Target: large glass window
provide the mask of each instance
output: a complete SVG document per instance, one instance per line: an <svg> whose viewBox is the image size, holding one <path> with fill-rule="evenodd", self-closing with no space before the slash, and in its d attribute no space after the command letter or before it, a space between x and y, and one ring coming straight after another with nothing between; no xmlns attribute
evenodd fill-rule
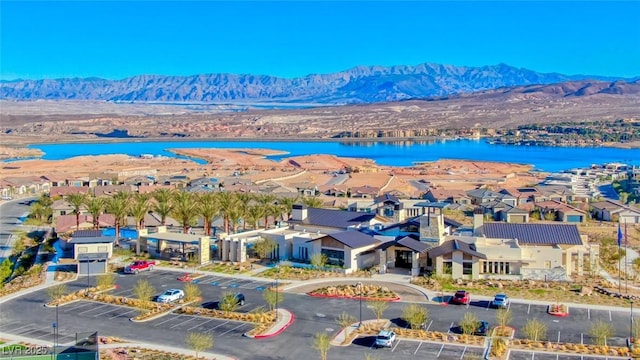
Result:
<svg viewBox="0 0 640 360"><path fill-rule="evenodd" d="M471 262L463 262L463 275L471 275L472 273L472 267L473 263Z"/></svg>
<svg viewBox="0 0 640 360"><path fill-rule="evenodd" d="M321 253L326 255L327 257L327 264L331 265L344 266L344 251L327 249L323 249L322 248Z"/></svg>

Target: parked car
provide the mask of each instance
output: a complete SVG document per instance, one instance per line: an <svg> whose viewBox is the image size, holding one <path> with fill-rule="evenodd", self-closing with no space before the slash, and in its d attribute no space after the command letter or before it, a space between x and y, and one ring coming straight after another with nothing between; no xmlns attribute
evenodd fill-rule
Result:
<svg viewBox="0 0 640 360"><path fill-rule="evenodd" d="M236 301L240 306L244 306L245 304L245 296L241 293L236 293L235 296Z"/></svg>
<svg viewBox="0 0 640 360"><path fill-rule="evenodd" d="M457 304L468 305L470 302L470 293L464 290L458 290L454 295L451 300L452 303Z"/></svg>
<svg viewBox="0 0 640 360"><path fill-rule="evenodd" d="M502 294L496 294L494 298L491 303L491 306L497 308L505 308L509 307L510 302L509 297L505 294L500 293Z"/></svg>
<svg viewBox="0 0 640 360"><path fill-rule="evenodd" d="M152 271L157 262L153 261L141 260L136 260L131 264L125 267L124 272L126 273L130 273L137 274L141 271L145 270Z"/></svg>
<svg viewBox="0 0 640 360"><path fill-rule="evenodd" d="M485 336L488 334L490 327L488 322L486 321L482 321L482 320L478 322L478 326L475 331L474 334L480 336Z"/></svg>
<svg viewBox="0 0 640 360"><path fill-rule="evenodd" d="M168 303L180 300L180 299L184 298L184 291L179 289L169 289L157 297L156 301L159 302L164 303Z"/></svg>
<svg viewBox="0 0 640 360"><path fill-rule="evenodd" d="M375 344L376 347L392 347L396 339L396 333L390 330L381 330L376 337Z"/></svg>

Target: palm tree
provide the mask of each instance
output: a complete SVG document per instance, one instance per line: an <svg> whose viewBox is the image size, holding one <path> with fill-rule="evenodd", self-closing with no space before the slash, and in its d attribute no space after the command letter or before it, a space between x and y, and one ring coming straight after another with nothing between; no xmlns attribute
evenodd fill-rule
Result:
<svg viewBox="0 0 640 360"><path fill-rule="evenodd" d="M224 222L224 229L225 233L229 233L229 218L230 220L229 214L235 210L238 206L238 200L234 193L225 192L217 193L217 198L219 206L220 212L222 214Z"/></svg>
<svg viewBox="0 0 640 360"><path fill-rule="evenodd" d="M219 215L220 209L217 203L216 198L213 193L202 193L197 196L197 212L203 219L205 235L210 236L211 234L213 218Z"/></svg>
<svg viewBox="0 0 640 360"><path fill-rule="evenodd" d="M173 205L172 203L174 191L171 189L161 188L155 190L152 194L156 202L153 208L153 210L159 214L161 218L161 225L166 225L166 219L169 214L173 211Z"/></svg>
<svg viewBox="0 0 640 360"><path fill-rule="evenodd" d="M83 193L72 193L67 196L65 200L73 207L74 211L73 211L76 216L76 230L79 230L80 220L80 209L84 206L87 199L87 195Z"/></svg>
<svg viewBox="0 0 640 360"><path fill-rule="evenodd" d="M131 194L127 192L117 192L113 197L108 199L106 203L106 211L114 216L114 222L116 241L116 246L120 245L119 244L120 234L120 229L123 224L125 224L129 209Z"/></svg>
<svg viewBox="0 0 640 360"><path fill-rule="evenodd" d="M243 222L243 230L246 230L246 223L245 219L248 207L250 202L253 198L252 194L248 193L236 193L236 197L239 201L241 215Z"/></svg>
<svg viewBox="0 0 640 360"><path fill-rule="evenodd" d="M258 203L264 208L264 217L265 219L264 224L265 228L268 228L268 216L272 214L273 212L272 206L273 206L276 199L276 196L272 194L261 194L257 199Z"/></svg>
<svg viewBox="0 0 640 360"><path fill-rule="evenodd" d="M190 227L192 223L196 218L198 214L197 204L193 197L191 193L184 191L179 191L174 194L173 199L174 206L172 216L176 218L182 225L184 234L187 234Z"/></svg>
<svg viewBox="0 0 640 360"><path fill-rule="evenodd" d="M134 217L136 224L137 239L136 244L136 254L139 255L140 253L140 229L144 227L144 217L147 215L151 208L150 197L148 194L144 194L136 193L133 198L133 201L129 209L129 214Z"/></svg>
<svg viewBox="0 0 640 360"><path fill-rule="evenodd" d="M287 218L285 219L283 218L284 221L288 221L290 219L293 207L293 205L297 203L299 200L299 196L294 196L296 197L282 197L278 199L278 204L283 207L284 211L285 210L283 214L285 214L286 212Z"/></svg>
<svg viewBox="0 0 640 360"><path fill-rule="evenodd" d="M254 230L258 229L260 219L264 216L264 212L265 208L259 205L255 204L254 205L250 205L246 210L245 215L246 220L248 220L252 225Z"/></svg>
<svg viewBox="0 0 640 360"><path fill-rule="evenodd" d="M323 203L321 199L317 197L313 197L309 196L310 197L302 197L301 202L311 208L318 208L322 207Z"/></svg>
<svg viewBox="0 0 640 360"><path fill-rule="evenodd" d="M93 227L95 231L99 229L99 216L104 213L106 205L106 199L102 197L92 197L87 200L86 203L88 211L92 216Z"/></svg>
<svg viewBox="0 0 640 360"><path fill-rule="evenodd" d="M237 229L238 225L239 222L242 217L242 210L239 206L234 206L227 211L226 215L228 219L228 223L231 224L232 231L233 233L237 233Z"/></svg>

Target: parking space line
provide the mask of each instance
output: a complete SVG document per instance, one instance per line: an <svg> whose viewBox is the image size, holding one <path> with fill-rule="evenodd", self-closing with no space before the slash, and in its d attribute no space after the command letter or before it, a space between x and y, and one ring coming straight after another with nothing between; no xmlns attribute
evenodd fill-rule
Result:
<svg viewBox="0 0 640 360"><path fill-rule="evenodd" d="M206 331L205 333L208 333L216 329L216 328L226 324L230 322L228 321L225 322L214 327Z"/></svg>
<svg viewBox="0 0 640 360"><path fill-rule="evenodd" d="M612 314L610 309L609 311L609 318L611 322L612 320Z"/></svg>
<svg viewBox="0 0 640 360"><path fill-rule="evenodd" d="M209 319L204 322L194 326L186 330L187 331L189 331L193 329L198 327L203 326L207 323L213 321L213 319Z"/></svg>
<svg viewBox="0 0 640 360"><path fill-rule="evenodd" d="M414 350L414 355L418 352L423 342L420 342L417 347L415 351Z"/></svg>
<svg viewBox="0 0 640 360"><path fill-rule="evenodd" d="M440 349L437 355L436 356L437 359L440 355L445 345L443 344L442 344Z"/></svg>
<svg viewBox="0 0 640 360"><path fill-rule="evenodd" d="M528 304L527 314L531 313L530 312L531 304Z"/></svg>
<svg viewBox="0 0 640 360"><path fill-rule="evenodd" d="M451 329L454 325L454 323L453 321L450 325L450 326L447 332L449 334L451 333Z"/></svg>
<svg viewBox="0 0 640 360"><path fill-rule="evenodd" d="M396 350L394 349L396 349L398 345L401 341L399 338L396 342L396 343L392 350L391 350L392 352Z"/></svg>
<svg viewBox="0 0 640 360"><path fill-rule="evenodd" d="M486 307L486 311L488 311L490 307L491 303L490 301L489 301Z"/></svg>
<svg viewBox="0 0 640 360"><path fill-rule="evenodd" d="M535 357L535 352L532 352L531 356L532 354L531 359L533 360Z"/></svg>
<svg viewBox="0 0 640 360"><path fill-rule="evenodd" d="M77 304L76 306L68 307L62 310L62 312L71 312L87 306L93 305L96 303L90 302L86 302L84 303L80 303L79 305Z"/></svg>
<svg viewBox="0 0 640 360"><path fill-rule="evenodd" d="M178 318L182 317L182 315L178 315L177 317L171 317L168 319L161 322L157 324L153 325L155 327L160 326L160 325Z"/></svg>
<svg viewBox="0 0 640 360"><path fill-rule="evenodd" d="M253 288L252 284L256 283L258 281L252 281L248 283L243 285L239 286L241 288L245 288L250 289L248 288Z"/></svg>
<svg viewBox="0 0 640 360"><path fill-rule="evenodd" d="M560 329L558 332L557 342L559 345L560 341Z"/></svg>
<svg viewBox="0 0 640 360"><path fill-rule="evenodd" d="M433 320L431 320L429 324L425 330L425 331L429 331L430 326L433 324Z"/></svg>
<svg viewBox="0 0 640 360"><path fill-rule="evenodd" d="M221 286L227 284L233 283L235 280L236 279L231 279L227 281L218 282L218 285Z"/></svg>
<svg viewBox="0 0 640 360"><path fill-rule="evenodd" d="M465 353L467 349L467 346L465 346L462 353L460 357L460 359L463 359Z"/></svg>
<svg viewBox="0 0 640 360"><path fill-rule="evenodd" d="M28 325L23 325L19 327L12 329L11 328L11 332L15 332L16 334L20 333L16 330L21 329L27 328L31 326L31 324L26 324Z"/></svg>
<svg viewBox="0 0 640 360"><path fill-rule="evenodd" d="M222 336L238 328L246 325L245 323L241 323L241 324L221 334L216 335L218 336Z"/></svg>
<svg viewBox="0 0 640 360"><path fill-rule="evenodd" d="M137 312L140 310L130 310L126 312L121 314L118 314L109 318L109 319L113 319L119 317L127 317L123 315L125 315L133 312Z"/></svg>
<svg viewBox="0 0 640 360"><path fill-rule="evenodd" d="M115 310L117 309L110 308L110 309L106 311L93 316L95 318L96 318L102 315L106 314Z"/></svg>
<svg viewBox="0 0 640 360"><path fill-rule="evenodd" d="M581 333L581 340L580 344L583 345L584 343L584 333Z"/></svg>
<svg viewBox="0 0 640 360"><path fill-rule="evenodd" d="M91 311L99 309L104 307L108 305L100 305L100 306L78 313L78 315L81 315L85 313L91 312Z"/></svg>
<svg viewBox="0 0 640 360"><path fill-rule="evenodd" d="M193 316L195 317L190 317L190 318L186 320L172 326L170 327L172 328L176 328L176 327L189 322L193 320L198 319L198 317L197 317Z"/></svg>

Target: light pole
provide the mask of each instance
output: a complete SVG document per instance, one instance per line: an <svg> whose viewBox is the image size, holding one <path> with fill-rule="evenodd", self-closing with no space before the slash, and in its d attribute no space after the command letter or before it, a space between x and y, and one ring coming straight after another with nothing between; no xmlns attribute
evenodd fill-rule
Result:
<svg viewBox="0 0 640 360"><path fill-rule="evenodd" d="M278 283L279 274L277 273L276 272L275 283L275 320L277 323L278 315L278 302L279 298Z"/></svg>
<svg viewBox="0 0 640 360"><path fill-rule="evenodd" d="M358 289L359 305L359 323L358 327L359 329L362 325L362 288L363 284L360 282L359 281L356 285Z"/></svg>
<svg viewBox="0 0 640 360"><path fill-rule="evenodd" d="M633 337L633 320L634 322L633 315L633 300L631 300L630 305L630 320L629 339L629 350L632 351L633 351L634 340Z"/></svg>
<svg viewBox="0 0 640 360"><path fill-rule="evenodd" d="M87 259L87 288L90 288L90 260Z"/></svg>

